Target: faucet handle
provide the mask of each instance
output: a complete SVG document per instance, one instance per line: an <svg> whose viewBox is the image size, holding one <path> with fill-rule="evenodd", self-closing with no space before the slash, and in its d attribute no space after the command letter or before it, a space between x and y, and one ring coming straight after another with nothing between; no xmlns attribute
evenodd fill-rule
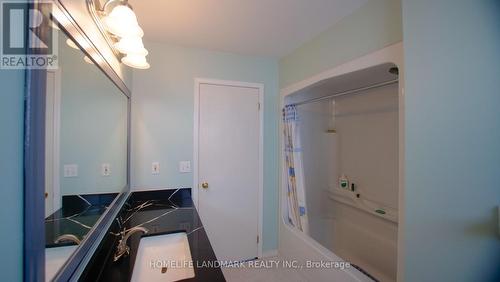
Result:
<svg viewBox="0 0 500 282"><path fill-rule="evenodd" d="M122 229L122 221L120 216L117 216L115 219L117 222L119 229Z"/></svg>
<svg viewBox="0 0 500 282"><path fill-rule="evenodd" d="M125 230L121 232L121 236L122 236L119 241L118 244L114 257L114 261L116 261L121 257L124 255L128 255L130 251L130 249L127 243L128 238L134 233L137 232L142 232L146 234L150 231L149 230L143 227L137 226L133 228L132 227L129 231Z"/></svg>
<svg viewBox="0 0 500 282"><path fill-rule="evenodd" d="M72 234L64 234L60 236L56 238L57 239L53 242L56 244L58 244L65 241L70 241L76 243L78 246L81 242L81 240L76 236Z"/></svg>
<svg viewBox="0 0 500 282"><path fill-rule="evenodd" d="M125 255L129 255L130 251L130 247L127 246L126 241L122 241L124 240L123 238L119 240L116 251L114 255L113 261L118 261L121 257Z"/></svg>

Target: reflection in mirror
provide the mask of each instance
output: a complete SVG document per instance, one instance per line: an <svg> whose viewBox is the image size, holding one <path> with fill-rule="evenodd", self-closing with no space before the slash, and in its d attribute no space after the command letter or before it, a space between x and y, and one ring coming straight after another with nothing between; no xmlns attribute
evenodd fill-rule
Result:
<svg viewBox="0 0 500 282"><path fill-rule="evenodd" d="M80 49L61 29L54 25L58 38L58 70L47 70L46 121L45 188L46 281L50 281L75 250L114 199L127 186L127 141L128 99L113 83Z"/></svg>

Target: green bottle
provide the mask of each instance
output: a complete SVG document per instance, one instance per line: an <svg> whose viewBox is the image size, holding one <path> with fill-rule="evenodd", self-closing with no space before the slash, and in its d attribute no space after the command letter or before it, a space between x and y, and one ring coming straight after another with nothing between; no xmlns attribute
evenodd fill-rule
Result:
<svg viewBox="0 0 500 282"><path fill-rule="evenodd" d="M343 189L348 189L349 187L349 181L346 175L344 174L343 173L339 180L339 187Z"/></svg>

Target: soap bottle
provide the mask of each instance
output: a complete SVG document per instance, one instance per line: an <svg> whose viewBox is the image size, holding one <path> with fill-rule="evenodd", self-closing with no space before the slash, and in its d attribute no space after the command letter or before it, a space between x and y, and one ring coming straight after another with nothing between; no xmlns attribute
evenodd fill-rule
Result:
<svg viewBox="0 0 500 282"><path fill-rule="evenodd" d="M343 189L349 189L349 181L346 175L344 174L343 173L339 180L339 187Z"/></svg>

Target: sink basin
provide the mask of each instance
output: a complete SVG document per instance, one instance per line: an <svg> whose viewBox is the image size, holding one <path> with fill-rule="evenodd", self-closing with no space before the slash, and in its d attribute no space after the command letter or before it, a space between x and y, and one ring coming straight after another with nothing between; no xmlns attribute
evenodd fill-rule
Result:
<svg viewBox="0 0 500 282"><path fill-rule="evenodd" d="M195 277L193 266L192 258L186 233L181 233L177 233L155 236L143 237L140 241L132 275L131 281L176 281Z"/></svg>
<svg viewBox="0 0 500 282"><path fill-rule="evenodd" d="M54 277L57 272L68 259L78 246L76 244L71 246L58 247L48 248L45 249L46 268L45 275L45 281L51 281Z"/></svg>

